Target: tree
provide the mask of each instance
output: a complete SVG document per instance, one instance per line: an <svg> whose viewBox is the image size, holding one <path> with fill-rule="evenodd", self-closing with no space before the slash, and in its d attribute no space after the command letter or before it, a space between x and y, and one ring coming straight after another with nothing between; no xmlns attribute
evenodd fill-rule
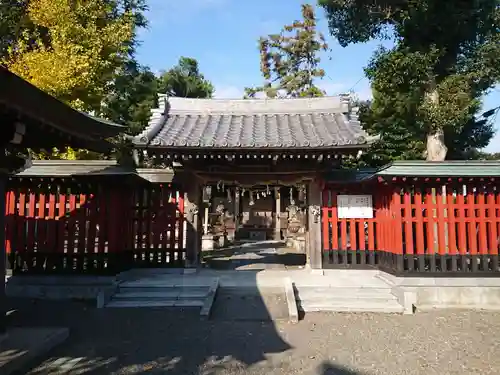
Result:
<svg viewBox="0 0 500 375"><path fill-rule="evenodd" d="M162 73L159 79L158 88L159 92L171 96L190 98L212 98L214 91L214 87L210 81L205 79L204 75L200 73L198 61L196 59L187 57L181 57L177 65L167 71Z"/></svg>
<svg viewBox="0 0 500 375"><path fill-rule="evenodd" d="M23 19L27 26L18 30L7 27L11 32L9 38L4 39L7 52L0 61L12 71L46 92L77 109L100 114L101 106L110 86L125 64L129 63L133 58L136 42L136 28L145 25L143 14L145 7L145 0L78 0L74 1L60 0L31 0L27 2L18 1L18 8L0 8L13 19ZM41 158L70 158L89 157L87 152L68 149L62 152L55 150L37 156Z"/></svg>
<svg viewBox="0 0 500 375"><path fill-rule="evenodd" d="M365 72L371 81L374 94L370 116L372 126L381 132L383 143L393 144L401 142L385 155L392 159L397 151L411 140L415 153L424 148L428 160L443 160L450 149L448 157L466 157L470 150L486 146L494 133L488 121L476 120L476 116L481 106L481 96L500 79L500 65L497 58L500 52L500 4L498 0L457 1L449 0L384 0L375 2L366 0L319 0L320 5L325 9L332 35L336 37L342 46L377 38L394 37L395 47L391 50L378 50Z"/></svg>
<svg viewBox="0 0 500 375"><path fill-rule="evenodd" d="M105 97L101 111L101 115L105 118L116 123L127 125L127 133L133 135L140 133L146 127L151 115L151 109L157 107L158 80L154 73L147 67L143 67L132 61L127 64L127 65L115 79L110 88L107 96Z"/></svg>
<svg viewBox="0 0 500 375"><path fill-rule="evenodd" d="M140 133L147 125L151 115L151 109L158 107L158 94L167 94L171 96L194 98L211 98L214 91L213 85L200 73L197 60L190 58L182 57L177 65L157 77L149 68L141 66L133 61L129 62L116 78L109 89L109 93L104 100L101 112L102 116L117 123L127 124L127 133L134 135Z"/></svg>
<svg viewBox="0 0 500 375"><path fill-rule="evenodd" d="M0 0L0 60L8 54L9 49L22 34L25 30L34 27L27 16L27 0Z"/></svg>
<svg viewBox="0 0 500 375"><path fill-rule="evenodd" d="M476 156L475 155L475 159L484 160L500 160L500 153L492 153L482 152L478 152Z"/></svg>
<svg viewBox="0 0 500 375"><path fill-rule="evenodd" d="M246 97L253 97L260 92L271 98L279 96L294 98L299 97L315 97L325 95L324 91L315 85L315 79L324 77L325 71L319 67L320 61L319 52L328 50L328 46L322 33L317 31L316 20L313 7L305 3L302 7L302 21L295 21L289 25L284 26L279 34L271 34L266 37L260 38L259 43L261 63L261 69L265 82L263 86L254 88L245 88Z"/></svg>
<svg viewBox="0 0 500 375"><path fill-rule="evenodd" d="M46 30L50 41L50 46L43 41L39 33L33 32L24 32L11 49L5 61L8 68L46 92L76 108L89 111L98 111L107 86L112 80L117 69L121 67L128 57L133 44L135 21L133 13L126 9L119 11L117 3L103 0L93 0L69 2L65 0L31 0L26 11L33 24Z"/></svg>

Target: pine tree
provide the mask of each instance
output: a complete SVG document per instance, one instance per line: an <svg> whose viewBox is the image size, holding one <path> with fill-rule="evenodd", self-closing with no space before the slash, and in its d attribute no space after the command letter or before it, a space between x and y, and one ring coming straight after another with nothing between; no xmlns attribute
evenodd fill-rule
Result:
<svg viewBox="0 0 500 375"><path fill-rule="evenodd" d="M265 81L263 86L252 88L245 88L246 97L255 97L259 92L270 98L279 97L291 97L289 98L322 96L326 93L315 85L315 79L323 78L325 74L324 70L319 67L320 61L319 52L328 50L328 46L323 35L318 31L313 6L305 3L302 7L302 20L296 21L289 25L284 26L279 34L271 34L259 40L261 71Z"/></svg>

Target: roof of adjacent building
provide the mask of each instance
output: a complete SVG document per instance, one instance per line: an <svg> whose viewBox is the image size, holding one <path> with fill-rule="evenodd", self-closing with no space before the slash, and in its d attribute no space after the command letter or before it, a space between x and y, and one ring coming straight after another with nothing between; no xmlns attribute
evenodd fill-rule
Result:
<svg viewBox="0 0 500 375"><path fill-rule="evenodd" d="M396 161L382 168L377 172L377 176L413 176L417 177L421 176L438 177L491 177L500 176L500 161L469 160L463 161Z"/></svg>
<svg viewBox="0 0 500 375"><path fill-rule="evenodd" d="M159 108L152 111L152 115L148 126L143 132L134 138L134 143L139 146L145 146L169 148L287 148L338 148L361 147L369 144L377 137L370 137L362 128L357 115L357 108L350 108L350 98L345 96L314 98L280 99L194 99L171 97L160 95Z"/></svg>
<svg viewBox="0 0 500 375"><path fill-rule="evenodd" d="M56 132L46 132L44 139L40 139L41 147L49 146L54 147L61 146L57 144L51 144L50 138L57 132L68 136L69 144L78 143L92 150L101 151L109 148L113 145L103 139L116 136L124 131L125 127L87 114L74 109L36 87L0 65L0 105L30 120L29 124L37 124L52 128ZM27 127L26 132L30 133L30 127ZM78 139L82 142L74 142ZM28 147L37 146L35 144Z"/></svg>
<svg viewBox="0 0 500 375"><path fill-rule="evenodd" d="M159 169L151 168L138 168L122 165L115 160L33 160L25 169L10 178L35 178L39 177L68 178L102 178L133 177L155 183L167 183L172 182L174 175L173 170L163 168Z"/></svg>
<svg viewBox="0 0 500 375"><path fill-rule="evenodd" d="M368 181L376 177L417 177L456 178L461 177L465 178L482 177L500 177L500 161L484 161L480 160L470 161L443 161L441 162L412 160L414 161L395 161L380 168L376 169L342 170L332 170L324 176L327 181L341 183L348 183Z"/></svg>

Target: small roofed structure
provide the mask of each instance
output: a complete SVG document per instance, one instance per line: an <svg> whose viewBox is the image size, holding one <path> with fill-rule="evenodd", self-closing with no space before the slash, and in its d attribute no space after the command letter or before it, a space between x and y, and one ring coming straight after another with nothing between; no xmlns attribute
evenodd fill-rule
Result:
<svg viewBox="0 0 500 375"><path fill-rule="evenodd" d="M116 136L124 131L125 127L108 121L91 116L70 107L27 82L4 67L0 66L0 114L2 121L0 136L1 141L27 148L42 149L50 149L54 147L70 146L76 148L82 148L105 153L111 151L115 146L106 139Z"/></svg>
<svg viewBox="0 0 500 375"><path fill-rule="evenodd" d="M339 165L343 157L356 155L377 139L364 131L358 118L358 110L348 95L317 98L279 99L194 99L170 97L162 94L159 99L160 107L153 110L148 127L133 139L139 162L152 167L173 167L177 174L182 175L189 193L193 224L203 235L203 249L208 250L234 241L266 239L283 240L308 254L318 246L320 227L316 228L319 211L319 181L322 174ZM314 232L306 244L307 233ZM312 259L310 265L319 266Z"/></svg>
<svg viewBox="0 0 500 375"><path fill-rule="evenodd" d="M9 175L18 172L26 167L25 155L28 148L35 149L47 149L68 147L83 148L98 152L110 152L115 146L106 139L119 135L125 127L93 117L73 109L9 71L4 67L0 65L0 140L3 151L0 156L0 227L5 228L5 205L6 185ZM5 331L5 263L6 259L5 248L5 231L2 229L0 239L0 277L3 281L0 290L0 337Z"/></svg>
<svg viewBox="0 0 500 375"><path fill-rule="evenodd" d="M410 177L414 181L424 180L426 181L443 179L450 181L457 179L463 179L465 175L469 181L476 179L483 180L481 179L493 180L500 177L500 161L494 160L489 161L467 160L444 161L405 160L403 161L394 161L376 169L370 168L365 168L357 170L334 169L324 174L323 178L325 182L332 184L347 184L365 182L381 182L405 180Z"/></svg>

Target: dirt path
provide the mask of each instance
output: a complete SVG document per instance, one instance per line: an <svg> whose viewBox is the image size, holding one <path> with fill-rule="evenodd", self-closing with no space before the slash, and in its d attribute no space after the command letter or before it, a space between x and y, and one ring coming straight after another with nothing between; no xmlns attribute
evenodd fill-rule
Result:
<svg viewBox="0 0 500 375"><path fill-rule="evenodd" d="M268 375L302 374L307 375L401 375L495 375L500 374L500 314L483 312L442 312L422 313L412 316L368 314L310 314L298 324L251 321L200 321L195 311L105 309L97 310L80 303L37 303L33 305L24 301L13 301L12 305L17 307L22 311L12 315L10 324L35 325L65 325L71 328L71 339L53 353L53 358L36 365L31 374L87 374L98 375L121 374L176 374L231 375L239 374ZM51 372L50 365L57 360L60 371Z"/></svg>

